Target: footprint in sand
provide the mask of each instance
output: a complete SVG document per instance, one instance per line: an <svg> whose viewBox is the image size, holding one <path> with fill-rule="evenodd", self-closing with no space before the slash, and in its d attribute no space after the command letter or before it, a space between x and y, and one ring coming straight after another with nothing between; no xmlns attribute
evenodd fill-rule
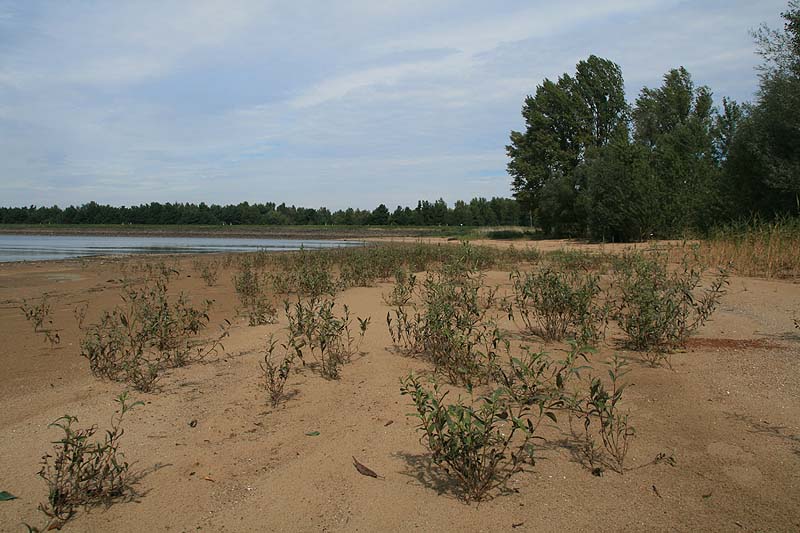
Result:
<svg viewBox="0 0 800 533"><path fill-rule="evenodd" d="M723 442L712 442L707 447L707 451L710 455L720 458L726 463L741 463L739 464L724 464L722 470L728 477L741 486L749 486L763 482L763 476L759 469L750 464L754 459L754 454L744 451L741 447Z"/></svg>

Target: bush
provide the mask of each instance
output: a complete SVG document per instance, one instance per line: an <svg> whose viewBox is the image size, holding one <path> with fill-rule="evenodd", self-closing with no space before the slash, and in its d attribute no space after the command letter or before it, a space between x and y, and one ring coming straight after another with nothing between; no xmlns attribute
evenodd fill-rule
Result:
<svg viewBox="0 0 800 533"><path fill-rule="evenodd" d="M444 404L447 393L442 393L436 385L432 392L422 386L417 377L411 375L401 381L401 394L411 396L417 411L416 416L420 422L418 429L424 434L423 442L432 453L432 461L443 468L458 481L464 499L479 501L492 489L502 486L510 476L522 470L525 462L533 462L533 451L530 443L535 429L530 419L525 418L526 408L512 407L501 389L482 399L477 407L464 405L460 400L453 404Z"/></svg>
<svg viewBox="0 0 800 533"><path fill-rule="evenodd" d="M119 450L120 440L124 432L121 425L126 412L143 402L128 403L127 393L118 396L119 412L112 418L111 429L107 430L102 441L90 441L98 429L96 425L85 429L74 429L73 424L79 420L68 414L53 422L49 427L59 427L63 432L62 438L54 442L55 448L53 455L43 455L41 468L38 474L48 485L48 501L40 505L40 509L52 520L47 529L59 529L63 523L73 516L77 507L111 503L130 492L131 478L128 464Z"/></svg>
<svg viewBox="0 0 800 533"><path fill-rule="evenodd" d="M216 285L218 278L220 263L214 260L205 261L201 260L195 260L193 263L195 271L199 274L204 281L207 287L212 287Z"/></svg>
<svg viewBox="0 0 800 533"><path fill-rule="evenodd" d="M610 365L609 374L611 382L611 390L607 391L602 381L596 377L590 381L588 396L582 400L581 415L584 420L584 443L583 450L590 466L594 469L596 463L601 463L619 473L624 473L624 461L628 451L630 440L635 436L635 431L629 422L629 415L620 413L618 405L622 397L624 386L618 382L627 372L625 362L616 355ZM595 420L597 428L596 432L600 437L603 447L610 458L606 459L601 454L596 444L591 429L594 425Z"/></svg>
<svg viewBox="0 0 800 533"><path fill-rule="evenodd" d="M242 311L247 315L249 327L275 323L277 316L277 311L268 298L266 294L263 282L259 277L258 271L254 269L249 260L245 259L240 265L240 272L233 279L234 287L242 307Z"/></svg>
<svg viewBox="0 0 800 533"><path fill-rule="evenodd" d="M482 279L469 269L464 268L463 263L458 262L443 265L442 270L428 277L423 284L420 305L412 304L411 308L400 305L387 315L387 325L394 343L413 355L422 355L433 363L438 371L444 373L452 383L470 386L488 381L491 377L499 351L506 343L496 323L488 317L488 311L493 307L495 290L483 291Z"/></svg>
<svg viewBox="0 0 800 533"><path fill-rule="evenodd" d="M359 332L356 338L351 329L352 322L348 306L343 306L343 315L337 316L334 311L335 303L332 299L311 298L306 301L300 300L292 306L289 302L285 302L285 310L289 324L289 346L293 348L298 358L305 364L305 355L309 354L319 366L321 375L329 379L338 379L342 365L350 360L357 351L362 341L370 321L369 317L365 319L357 318L359 325Z"/></svg>
<svg viewBox="0 0 800 533"><path fill-rule="evenodd" d="M45 341L49 342L52 347L60 343L60 334L54 329L52 329L52 308L49 303L47 295L44 295L37 304L33 304L24 299L20 307L27 321L33 324L35 333L43 333Z"/></svg>
<svg viewBox="0 0 800 533"><path fill-rule="evenodd" d="M574 338L581 344L597 342L604 334L607 321L607 309L597 303L600 293L599 278L595 275L556 271L547 268L534 273L514 271L509 275L513 285L513 306L508 309L510 318L520 317L526 329L531 333L541 336L545 341L562 340L568 335Z"/></svg>
<svg viewBox="0 0 800 533"><path fill-rule="evenodd" d="M699 290L705 270L699 263L695 255L685 253L677 270L669 272L667 256L658 254L647 256L637 252L625 257L618 267L615 284L620 289L613 315L626 337L626 345L632 349L649 353L650 364L657 365L664 359L664 353L683 346L690 335L710 318L725 293L725 288L728 284L728 271L720 270L705 289Z"/></svg>
<svg viewBox="0 0 800 533"><path fill-rule="evenodd" d="M271 337L268 341L264 358L260 365L264 375L265 386L268 392L272 406L276 407L284 396L284 390L286 382L289 376L294 357L287 349L287 345L282 345L284 355L278 359L275 354L275 350L277 346L277 341Z"/></svg>
<svg viewBox="0 0 800 533"><path fill-rule="evenodd" d="M199 332L207 327L209 319L207 312L212 302L206 300L200 308L192 307L187 297L182 293L172 302L169 297L167 278L159 277L138 288L129 285L122 297L123 304L103 313L99 322L88 327L80 344L82 356L88 358L92 374L112 380L129 382L140 391L151 391L163 369L184 366L189 363L203 358L216 351L228 330L224 327L219 337L210 341L195 338ZM76 316L81 326L83 319L83 312L76 310Z"/></svg>

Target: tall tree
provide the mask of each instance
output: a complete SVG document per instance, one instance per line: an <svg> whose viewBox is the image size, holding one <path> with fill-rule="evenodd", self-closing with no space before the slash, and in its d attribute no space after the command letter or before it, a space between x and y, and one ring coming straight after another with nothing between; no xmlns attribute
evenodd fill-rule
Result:
<svg viewBox="0 0 800 533"><path fill-rule="evenodd" d="M536 89L535 95L526 97L522 111L526 127L524 132L512 131L510 135L511 144L506 147L509 159L508 171L512 178L512 187L515 196L532 214L538 209L542 190L547 183L571 174L585 158L587 149L608 144L617 133L625 130L628 110L624 94L624 85L620 67L611 61L591 55L587 60L577 63L575 77L564 74L556 82L546 79Z"/></svg>

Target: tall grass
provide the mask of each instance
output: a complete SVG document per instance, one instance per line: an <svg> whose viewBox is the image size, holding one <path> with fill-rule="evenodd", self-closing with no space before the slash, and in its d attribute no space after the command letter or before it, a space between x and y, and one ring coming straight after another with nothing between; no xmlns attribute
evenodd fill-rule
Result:
<svg viewBox="0 0 800 533"><path fill-rule="evenodd" d="M794 279L800 277L800 219L787 217L768 222L755 219L722 227L713 231L709 238L700 245L701 252L706 262L720 265L730 263L737 274L745 276L786 279Z"/></svg>

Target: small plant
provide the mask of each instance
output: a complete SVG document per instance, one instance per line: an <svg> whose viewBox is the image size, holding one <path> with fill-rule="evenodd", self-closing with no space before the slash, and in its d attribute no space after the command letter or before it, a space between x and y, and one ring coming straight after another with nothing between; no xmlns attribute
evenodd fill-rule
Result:
<svg viewBox="0 0 800 533"><path fill-rule="evenodd" d="M458 260L445 265L440 271L428 277L422 287L419 305L399 306L387 314L387 326L395 344L411 354L425 357L435 365L437 371L445 374L452 383L468 386L487 382L491 379L499 353L508 344L497 325L488 315L494 304L495 289L485 289L481 277Z"/></svg>
<svg viewBox="0 0 800 533"><path fill-rule="evenodd" d="M287 346L282 344L282 348L285 353L281 358L277 357L275 353L277 342L272 336L267 343L266 351L263 362L259 363L264 374L265 384L272 406L276 407L284 397L284 387L289 376L292 365L294 359L294 355L287 351Z"/></svg>
<svg viewBox="0 0 800 533"><path fill-rule="evenodd" d="M561 340L569 335L581 343L594 343L604 335L607 321L607 309L597 303L601 291L597 275L582 274L576 271L561 272L547 268L534 273L514 271L509 275L513 285L513 306L509 308L509 318L520 317L526 329L531 333L539 335L546 341Z"/></svg>
<svg viewBox="0 0 800 533"><path fill-rule="evenodd" d="M452 404L445 404L447 393L442 393L436 385L432 391L425 388L415 376L411 375L401 381L401 394L411 396L417 411L415 415L420 421L418 428L423 434L422 442L431 451L433 463L441 467L459 483L465 501L480 501L492 490L503 485L513 474L522 471L525 462L533 462L533 451L530 442L536 429L527 414L527 407L514 407L501 389L482 399L477 406L464 405L460 400Z"/></svg>
<svg viewBox="0 0 800 533"><path fill-rule="evenodd" d="M60 428L63 433L62 438L55 442L53 454L43 455L41 468L38 474L48 485L48 501L39 505L41 509L52 521L45 529L57 529L73 516L77 507L102 504L109 505L131 491L131 476L128 464L119 448L123 434L122 423L125 413L143 402L128 403L127 393L123 393L116 400L120 408L112 419L111 426L101 441L91 441L98 429L96 425L85 429L76 429L72 426L79 420L74 416L66 415L54 421L50 426Z"/></svg>
<svg viewBox="0 0 800 533"><path fill-rule="evenodd" d="M384 301L388 306L401 307L407 305L412 300L416 286L416 275L412 272L402 269L398 269L395 273L395 284L391 293L383 296Z"/></svg>
<svg viewBox="0 0 800 533"><path fill-rule="evenodd" d="M305 354L310 355L319 366L320 372L327 379L338 379L342 365L350 360L357 351L365 335L370 319L357 318L359 325L359 334L354 337L351 330L352 321L348 305L343 306L343 314L338 317L334 311L335 304L334 300L313 297L305 301L301 299L292 306L287 300L284 304L290 336L289 345L294 349L297 356L305 364Z"/></svg>
<svg viewBox="0 0 800 533"><path fill-rule="evenodd" d="M212 287L216 285L218 278L220 263L214 260L205 261L201 260L197 260L193 263L195 271L202 277L207 287Z"/></svg>
<svg viewBox="0 0 800 533"><path fill-rule="evenodd" d="M707 288L699 291L705 269L698 263L696 255L685 254L678 269L670 273L666 255L645 256L640 253L624 257L615 278L619 293L613 315L627 338L626 345L632 349L648 353L647 359L654 367L666 359L666 353L676 348L683 347L689 336L707 321L718 306L728 284L728 272L724 269L719 271Z"/></svg>
<svg viewBox="0 0 800 533"><path fill-rule="evenodd" d="M44 295L39 302L35 304L31 303L24 299L20 307L27 321L33 324L35 333L43 333L45 341L49 342L52 347L60 343L60 336L58 332L52 328L52 308L49 303L47 295Z"/></svg>
<svg viewBox="0 0 800 533"><path fill-rule="evenodd" d="M243 309L247 317L249 326L256 326L275 323L277 319L277 311L267 297L263 282L260 278L258 273L248 260L242 262L240 273L234 277L233 283Z"/></svg>
<svg viewBox="0 0 800 533"><path fill-rule="evenodd" d="M622 397L625 386L618 381L627 373L625 361L615 355L610 365L609 373L611 384L611 390L607 391L601 379L595 377L590 381L588 396L582 401L581 414L584 421L584 452L590 466L594 468L597 463L601 462L620 474L624 473L624 462L630 443L636 432L629 422L629 414L620 412L618 405ZM610 459L604 461L591 430L595 425L601 440L602 444Z"/></svg>
<svg viewBox="0 0 800 533"><path fill-rule="evenodd" d="M81 355L88 358L92 374L112 380L129 382L138 390L146 392L152 390L162 371L167 368L181 367L215 353L228 333L227 327L223 326L219 338L208 340L196 338L200 331L206 328L209 320L207 312L212 302L206 300L200 308L193 307L185 295L181 294L175 299L169 299L167 278L160 277L140 287L128 286L122 297L123 304L103 313L99 321L83 329L84 337L81 341ZM76 317L80 326L85 318L85 308L77 308Z"/></svg>

